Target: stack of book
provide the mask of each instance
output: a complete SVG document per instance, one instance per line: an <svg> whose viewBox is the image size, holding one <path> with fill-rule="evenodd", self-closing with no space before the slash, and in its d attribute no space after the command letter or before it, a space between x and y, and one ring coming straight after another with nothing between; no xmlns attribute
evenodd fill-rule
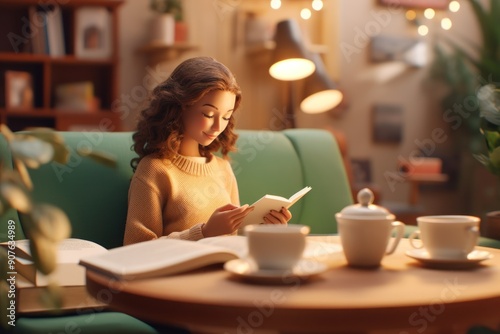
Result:
<svg viewBox="0 0 500 334"><path fill-rule="evenodd" d="M57 254L57 268L49 277L36 270L30 250L30 240L19 240L15 241L15 283L16 287L15 296L17 313L33 315L55 312L71 312L92 309L100 310L106 305L96 300L87 293L85 283L85 268L78 264L81 258L87 256L101 254L107 252L105 248L93 242L80 239L71 238L66 239L59 243ZM44 288L51 282L52 281L60 286L62 290L62 307L59 309L55 309L43 302L42 297ZM9 243L1 243L0 245L5 248L9 247Z"/></svg>
<svg viewBox="0 0 500 334"><path fill-rule="evenodd" d="M100 101L94 94L94 86L92 82L88 81L84 81L82 82L78 82L62 84L56 86L55 90L56 102L55 107L60 110L63 109L67 111L74 111L78 112L94 111L100 109Z"/></svg>

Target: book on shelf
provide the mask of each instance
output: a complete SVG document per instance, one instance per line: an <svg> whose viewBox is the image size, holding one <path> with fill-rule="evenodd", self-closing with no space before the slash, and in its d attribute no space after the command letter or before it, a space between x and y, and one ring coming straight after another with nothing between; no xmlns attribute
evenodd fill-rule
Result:
<svg viewBox="0 0 500 334"><path fill-rule="evenodd" d="M79 260L83 257L107 252L107 249L94 242L86 240L74 238L69 238L58 243L57 252L57 267L49 276L43 274L37 270L34 264L30 249L30 241L26 239L15 241L15 271L36 286L40 287L49 285L50 279L54 279L56 283L62 286L85 286L85 269L79 265ZM4 242L2 246L8 248L10 243Z"/></svg>
<svg viewBox="0 0 500 334"><path fill-rule="evenodd" d="M39 12L35 5L29 7L28 11L30 26L30 32L32 48L32 52L35 54L45 54L45 35L44 31L45 23L45 19L43 13Z"/></svg>
<svg viewBox="0 0 500 334"><path fill-rule="evenodd" d="M55 313L59 314L89 311L93 310L98 311L102 310L107 307L106 304L97 300L88 293L85 285L71 286L61 286L62 304L60 308L55 308L44 302L43 296L45 287L36 286L21 275L15 275L15 285L16 289L15 296L17 314L35 316Z"/></svg>
<svg viewBox="0 0 500 334"><path fill-rule="evenodd" d="M58 109L63 109L69 111L81 111L85 112L98 109L97 101L94 95L94 84L90 81L83 81L81 82L76 82L57 85L55 88L55 95L56 99L55 106Z"/></svg>
<svg viewBox="0 0 500 334"><path fill-rule="evenodd" d="M262 197L251 205L254 206L254 210L247 215L240 226L241 231L246 225L253 224L258 224L263 223L263 217L272 210L280 211L283 206L288 209L293 205L312 189L311 187L307 186L302 189L298 191L290 197L286 198L281 196L267 194Z"/></svg>
<svg viewBox="0 0 500 334"><path fill-rule="evenodd" d="M46 25L45 27L48 44L48 54L52 56L62 56L66 54L65 49L64 34L62 12L60 6L54 6L45 12L46 18Z"/></svg>
<svg viewBox="0 0 500 334"><path fill-rule="evenodd" d="M218 236L195 241L161 238L129 245L112 249L105 253L93 256L83 257L79 263L89 271L96 272L120 280L133 280L151 278L177 274L201 268L210 265L221 264L234 259L245 258L248 252L247 239L243 236ZM339 251L339 246L331 243L307 240L304 258L319 259Z"/></svg>

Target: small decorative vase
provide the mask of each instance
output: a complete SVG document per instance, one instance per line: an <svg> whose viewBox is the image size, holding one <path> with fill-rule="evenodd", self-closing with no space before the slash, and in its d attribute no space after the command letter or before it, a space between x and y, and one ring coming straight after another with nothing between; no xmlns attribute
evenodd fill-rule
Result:
<svg viewBox="0 0 500 334"><path fill-rule="evenodd" d="M175 19L173 14L163 14L155 17L152 22L151 32L152 36L152 43L159 43L167 45L173 45L175 40Z"/></svg>
<svg viewBox="0 0 500 334"><path fill-rule="evenodd" d="M485 220L482 224L481 229L481 235L486 237L495 239L500 240L500 211L491 211L486 214L486 216Z"/></svg>
<svg viewBox="0 0 500 334"><path fill-rule="evenodd" d="M175 24L175 42L178 43L186 42L188 38L188 27L186 23L182 21L176 21Z"/></svg>

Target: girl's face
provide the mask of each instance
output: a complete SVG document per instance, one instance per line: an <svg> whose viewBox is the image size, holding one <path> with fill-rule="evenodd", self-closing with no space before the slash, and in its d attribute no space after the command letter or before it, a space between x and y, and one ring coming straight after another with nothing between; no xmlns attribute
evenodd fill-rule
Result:
<svg viewBox="0 0 500 334"><path fill-rule="evenodd" d="M207 146L211 144L225 129L234 110L236 98L234 93L227 91L216 90L207 94L195 104L183 111L183 117L184 131L179 153L186 156L201 156L197 145Z"/></svg>

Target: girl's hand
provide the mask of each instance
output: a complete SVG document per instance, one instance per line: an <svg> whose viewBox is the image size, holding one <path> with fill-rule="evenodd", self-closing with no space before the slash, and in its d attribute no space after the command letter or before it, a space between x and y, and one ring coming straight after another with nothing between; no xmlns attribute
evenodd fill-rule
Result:
<svg viewBox="0 0 500 334"><path fill-rule="evenodd" d="M287 224L287 223L292 217L292 216L291 212L287 209L283 207L280 211L272 210L265 216L264 217L264 222L267 224Z"/></svg>
<svg viewBox="0 0 500 334"><path fill-rule="evenodd" d="M208 221L202 228L202 232L205 237L209 237L221 235L230 234L237 230L241 223L248 213L252 211L254 207L248 205L248 204L238 207L231 204L228 204L215 210L211 216Z"/></svg>

